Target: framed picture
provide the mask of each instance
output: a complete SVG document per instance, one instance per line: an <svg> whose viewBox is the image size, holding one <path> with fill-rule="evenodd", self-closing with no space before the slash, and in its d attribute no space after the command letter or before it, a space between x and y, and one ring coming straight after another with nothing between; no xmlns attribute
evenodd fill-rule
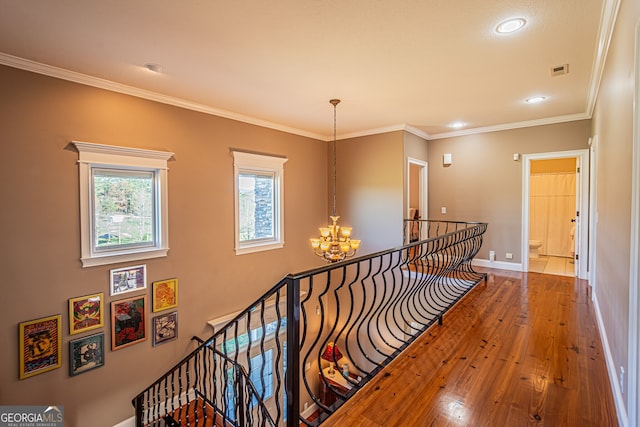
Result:
<svg viewBox="0 0 640 427"><path fill-rule="evenodd" d="M80 297L69 299L69 326L71 335L99 328L104 326L103 293L99 293Z"/></svg>
<svg viewBox="0 0 640 427"><path fill-rule="evenodd" d="M113 296L128 292L144 289L146 289L146 265L138 265L140 266L127 267L110 270L110 295Z"/></svg>
<svg viewBox="0 0 640 427"><path fill-rule="evenodd" d="M178 279L176 278L166 280L153 282L152 287L152 305L153 313L171 308L177 307L178 301Z"/></svg>
<svg viewBox="0 0 640 427"><path fill-rule="evenodd" d="M155 346L159 344L173 340L177 338L177 311L160 315L153 318L153 345Z"/></svg>
<svg viewBox="0 0 640 427"><path fill-rule="evenodd" d="M19 323L19 378L24 379L57 368L61 367L61 315L55 315L25 322Z"/></svg>
<svg viewBox="0 0 640 427"><path fill-rule="evenodd" d="M94 369L104 365L104 333L100 333L80 338L69 342L69 374L72 376Z"/></svg>
<svg viewBox="0 0 640 427"><path fill-rule="evenodd" d="M126 299L111 302L111 349L116 350L146 340L146 306L147 296L143 295Z"/></svg>

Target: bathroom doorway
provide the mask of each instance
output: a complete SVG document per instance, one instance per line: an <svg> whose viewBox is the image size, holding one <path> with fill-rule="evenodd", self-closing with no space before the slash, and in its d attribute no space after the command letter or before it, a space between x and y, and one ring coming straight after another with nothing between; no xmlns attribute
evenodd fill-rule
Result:
<svg viewBox="0 0 640 427"><path fill-rule="evenodd" d="M537 272L586 278L587 247L581 240L581 236L586 236L588 211L586 194L588 190L587 183L588 171L588 149L568 152L546 153L523 156L523 258L523 271Z"/></svg>

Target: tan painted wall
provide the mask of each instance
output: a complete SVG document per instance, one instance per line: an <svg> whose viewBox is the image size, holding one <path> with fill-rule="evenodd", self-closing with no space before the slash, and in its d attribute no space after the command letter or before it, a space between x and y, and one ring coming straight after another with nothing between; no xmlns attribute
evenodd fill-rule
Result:
<svg viewBox="0 0 640 427"><path fill-rule="evenodd" d="M131 399L195 347L190 336L208 337L210 333L205 321L244 308L286 274L321 265L310 249L308 239L326 218L326 143L302 137L0 66L0 134L5 162L0 171L1 216L3 242L2 273L2 309L0 313L0 404L64 405L67 426L110 426L133 415ZM72 377L68 373L68 299L102 291L107 305L116 298L108 296L109 269L130 264L82 268L80 262L80 239L77 153L67 146L74 140L176 152L169 164L169 218L170 248L169 257L145 261L149 282L174 277L179 279L179 339L154 348L149 340L117 351L106 351L106 366ZM285 167L285 249L236 257L233 251L233 171L230 147L287 156ZM63 320L63 367L23 380L18 380L18 322L61 313ZM109 319L101 331L110 347Z"/></svg>
<svg viewBox="0 0 640 427"><path fill-rule="evenodd" d="M354 227L353 234L355 238L363 240L361 255L402 245L402 233L404 205L403 198L403 167L403 132L393 132L378 135L341 140L337 142L338 163L337 170L338 192L337 211L345 225Z"/></svg>
<svg viewBox="0 0 640 427"><path fill-rule="evenodd" d="M628 323L631 211L631 188L633 120L634 62L634 49L635 27L640 16L640 2L623 0L621 6L607 59L606 66L593 118L593 134L598 140L596 149L597 167L597 214L596 273L595 294L602 317L602 327L606 332L615 371L621 366L628 372ZM628 396L625 383L623 392L624 400Z"/></svg>
<svg viewBox="0 0 640 427"><path fill-rule="evenodd" d="M513 153L527 154L582 149L587 148L590 134L590 120L580 121L435 140L429 141L429 157L432 161L429 166L429 219L488 222L488 227L478 258L488 259L489 250L496 251L496 261L506 261L505 252L513 253L513 259L507 262L521 263L522 193L522 162L513 160ZM452 153L452 165L446 167L441 164L444 153ZM447 214L441 214L441 207L447 207Z"/></svg>

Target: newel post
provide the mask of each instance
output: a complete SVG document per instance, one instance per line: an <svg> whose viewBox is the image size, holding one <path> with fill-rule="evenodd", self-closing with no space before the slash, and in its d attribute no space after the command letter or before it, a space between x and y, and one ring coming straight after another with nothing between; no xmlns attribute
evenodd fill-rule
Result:
<svg viewBox="0 0 640 427"><path fill-rule="evenodd" d="M299 347L300 339L300 281L289 276L285 279L287 286L287 364L285 379L287 414L287 427L295 427L299 426L300 410L300 351Z"/></svg>

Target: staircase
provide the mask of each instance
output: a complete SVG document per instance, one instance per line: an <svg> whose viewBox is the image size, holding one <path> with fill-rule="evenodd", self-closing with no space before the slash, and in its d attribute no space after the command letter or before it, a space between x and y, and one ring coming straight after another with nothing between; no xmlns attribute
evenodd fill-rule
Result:
<svg viewBox="0 0 640 427"><path fill-rule="evenodd" d="M198 347L164 375L133 399L137 426L318 426L429 327L441 322L445 313L487 275L473 271L471 261L480 249L487 224L428 220L405 220L405 246L286 276L246 309L204 341L200 340ZM337 373L331 376L329 367L337 367ZM333 345L340 350L332 352Z"/></svg>

